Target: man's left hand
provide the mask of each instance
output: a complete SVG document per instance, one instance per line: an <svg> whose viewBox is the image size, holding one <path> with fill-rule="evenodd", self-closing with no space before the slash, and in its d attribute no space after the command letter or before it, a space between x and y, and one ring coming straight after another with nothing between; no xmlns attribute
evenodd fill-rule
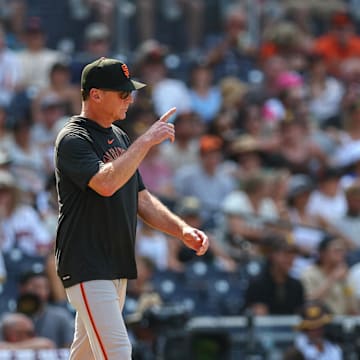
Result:
<svg viewBox="0 0 360 360"><path fill-rule="evenodd" d="M205 254L209 246L209 241L207 235L203 232L202 231L192 227L186 227L183 231L183 237L182 239L184 244L188 247L194 250L195 250L197 255L200 256Z"/></svg>

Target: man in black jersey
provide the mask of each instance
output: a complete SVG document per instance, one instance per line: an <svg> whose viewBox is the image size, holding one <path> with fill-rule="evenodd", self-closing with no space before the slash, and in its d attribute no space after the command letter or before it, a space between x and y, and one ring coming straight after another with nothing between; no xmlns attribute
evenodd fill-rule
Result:
<svg viewBox="0 0 360 360"><path fill-rule="evenodd" d="M170 211L155 197L146 190L137 168L152 147L169 139L173 142L175 135L174 126L166 121L175 113L176 109L170 109L131 145L127 134L112 122L125 119L128 106L133 102L132 91L140 89L146 85L131 79L127 65L114 59L101 58L85 66L81 76L82 106L81 115L72 117L58 135L55 147L56 178L60 212L57 231L56 248L57 270L65 288L69 300L76 310L76 324L70 359L106 359L131 360L131 347L121 313L125 298L127 279L133 279L137 277L134 249L137 216L153 227L181 240L199 255L203 255L208 249L208 238L203 232L190 226Z"/></svg>

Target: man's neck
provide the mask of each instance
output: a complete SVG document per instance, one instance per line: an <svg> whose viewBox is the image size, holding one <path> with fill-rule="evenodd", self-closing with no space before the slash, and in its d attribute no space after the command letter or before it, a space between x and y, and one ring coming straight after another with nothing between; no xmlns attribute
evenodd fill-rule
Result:
<svg viewBox="0 0 360 360"><path fill-rule="evenodd" d="M90 119L95 122L100 126L106 128L110 128L113 122L113 121L104 118L103 114L99 113L99 112L92 109L85 103L83 103L82 108L80 115L82 117Z"/></svg>

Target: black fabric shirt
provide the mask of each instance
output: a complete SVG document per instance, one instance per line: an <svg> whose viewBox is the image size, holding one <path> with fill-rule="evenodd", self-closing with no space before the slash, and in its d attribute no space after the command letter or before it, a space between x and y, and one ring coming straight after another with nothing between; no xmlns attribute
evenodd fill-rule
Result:
<svg viewBox="0 0 360 360"><path fill-rule="evenodd" d="M276 284L271 275L268 268L258 277L249 282L250 283L246 293L246 301L247 307L257 303L261 303L267 305L270 315L287 315L296 314L300 309L304 303L304 290L300 281L289 276L288 276L283 284Z"/></svg>
<svg viewBox="0 0 360 360"><path fill-rule="evenodd" d="M125 278L132 279L137 277L134 248L137 221L138 193L145 188L140 175L137 170L126 184L110 197L105 197L92 190L88 185L90 180L106 162L116 159L124 153L130 144L128 136L118 127L114 125L108 128L103 128L93 121L74 115L59 133L55 145L55 170L59 204L59 216L55 251L58 273L65 287L69 287L78 283L91 280L110 280L118 278Z"/></svg>

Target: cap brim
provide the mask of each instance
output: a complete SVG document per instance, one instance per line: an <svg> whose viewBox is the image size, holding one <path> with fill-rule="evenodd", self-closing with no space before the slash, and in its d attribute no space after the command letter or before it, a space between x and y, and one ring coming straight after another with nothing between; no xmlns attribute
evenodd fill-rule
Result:
<svg viewBox="0 0 360 360"><path fill-rule="evenodd" d="M130 80L134 87L134 90L137 90L142 88L146 86L147 85L143 83L138 81L132 80Z"/></svg>
<svg viewBox="0 0 360 360"><path fill-rule="evenodd" d="M302 320L300 324L299 325L295 327L295 329L302 330L311 330L316 329L325 325L329 324L332 320L332 316L330 314L326 314L321 317L321 318L313 320Z"/></svg>

